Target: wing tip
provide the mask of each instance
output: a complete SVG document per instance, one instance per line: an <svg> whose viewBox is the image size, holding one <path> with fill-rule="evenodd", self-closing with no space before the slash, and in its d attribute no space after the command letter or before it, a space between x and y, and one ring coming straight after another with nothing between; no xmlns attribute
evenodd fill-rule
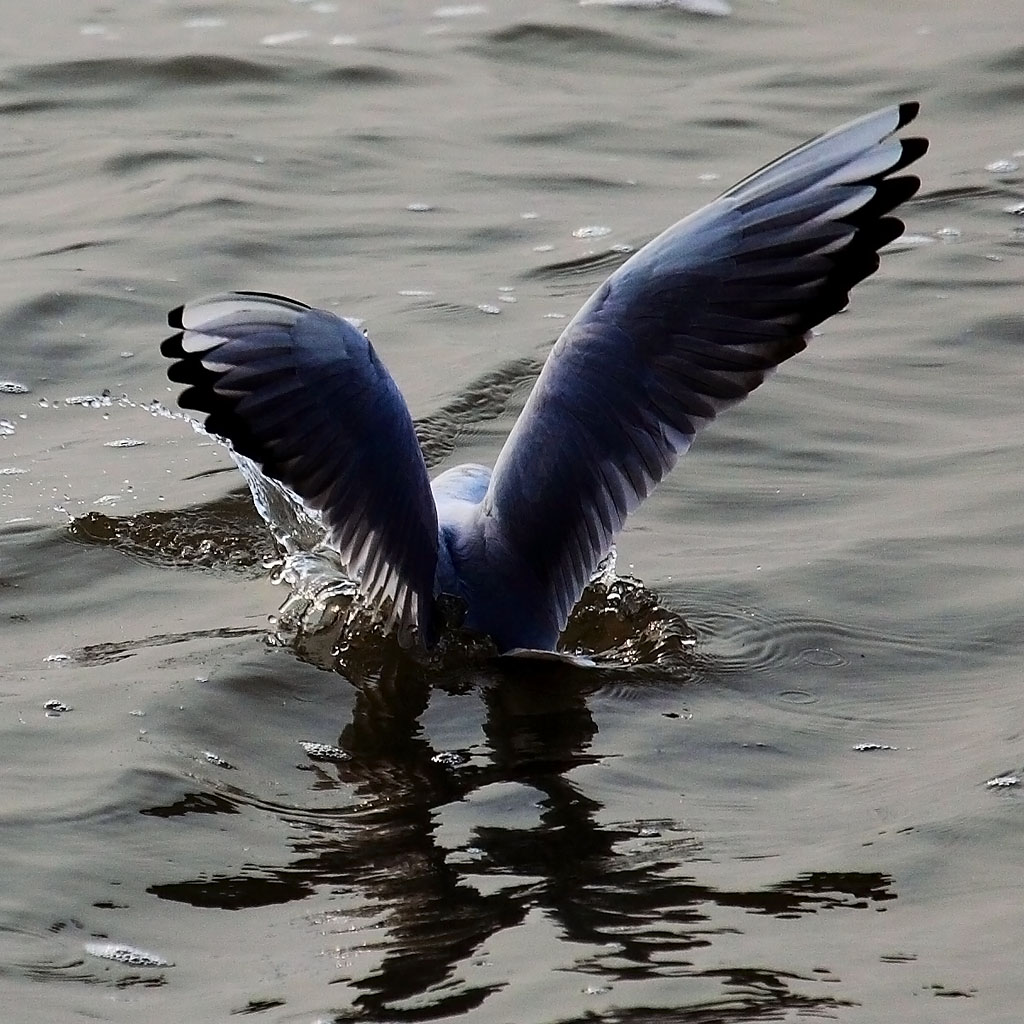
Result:
<svg viewBox="0 0 1024 1024"><path fill-rule="evenodd" d="M920 102L915 100L910 100L898 103L898 122L895 130L898 131L914 120L917 116L920 110Z"/></svg>

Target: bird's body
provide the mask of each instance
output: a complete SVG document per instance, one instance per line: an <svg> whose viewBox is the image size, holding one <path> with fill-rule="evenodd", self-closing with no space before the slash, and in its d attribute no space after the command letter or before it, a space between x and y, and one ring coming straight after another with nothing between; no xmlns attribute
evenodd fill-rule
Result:
<svg viewBox="0 0 1024 1024"><path fill-rule="evenodd" d="M208 413L205 425L321 515L331 544L359 581L365 600L380 607L388 624L416 628L429 647L440 629L438 598L449 597L464 609L463 627L489 636L499 649L553 650L569 614L624 522L718 413L745 398L779 363L805 348L808 331L845 306L850 288L878 268L878 249L900 234L903 224L888 213L916 192L919 179L897 173L927 150L925 140L892 137L917 114L917 104L904 104L871 114L807 143L754 174L638 251L602 284L562 333L494 466L460 465L430 480L406 404L366 336L347 321L290 299L258 292L235 292L188 304L168 316L177 333L163 343L171 379L187 385L179 404Z"/></svg>

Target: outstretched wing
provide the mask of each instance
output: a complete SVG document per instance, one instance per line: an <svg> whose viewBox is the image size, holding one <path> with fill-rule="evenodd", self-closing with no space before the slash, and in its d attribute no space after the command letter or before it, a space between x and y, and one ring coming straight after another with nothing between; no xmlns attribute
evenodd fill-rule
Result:
<svg viewBox="0 0 1024 1024"><path fill-rule="evenodd" d="M590 576L624 522L689 447L697 433L721 411L744 399L778 364L805 348L807 331L847 305L850 288L878 268L878 249L902 233L902 221L887 215L916 192L920 180L897 173L927 151L925 139L891 137L916 116L918 105L907 103L873 113L802 145L738 184L702 210L674 225L630 258L592 296L561 335L497 461L483 509L491 549L522 577L529 574L538 605L535 616L558 635Z"/></svg>
<svg viewBox="0 0 1024 1024"><path fill-rule="evenodd" d="M430 643L438 537L436 512L422 455L404 399L363 332L335 315L280 296L244 291L215 296L178 307L169 314L169 325L178 332L163 342L160 352L175 361L167 370L170 380L188 385L179 398L180 406L207 413L205 429L230 441L235 451L254 461L265 474L287 486L320 513L333 545L352 574L361 574L361 590L371 603L391 598L389 624L418 625Z"/></svg>

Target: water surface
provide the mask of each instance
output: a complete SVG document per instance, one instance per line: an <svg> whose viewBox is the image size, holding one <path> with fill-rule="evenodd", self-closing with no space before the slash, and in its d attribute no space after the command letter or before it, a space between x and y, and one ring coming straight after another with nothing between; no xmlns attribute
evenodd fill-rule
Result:
<svg viewBox="0 0 1024 1024"><path fill-rule="evenodd" d="M510 1021L1019 1020L1022 814L1021 529L1024 146L1020 5L899 4L733 1L729 15L551 0L479 5L252 2L6 5L0 64L1 155L0 394L0 765L0 978L12 1021L437 1020ZM287 594L269 583L273 545L222 449L160 409L174 405L158 352L166 309L190 297L237 286L272 290L362 318L409 400L433 465L493 460L546 350L570 315L626 253L767 160L819 131L892 101L922 100L918 129L932 139L919 197L906 208L907 236L801 356L710 432L634 519L619 546L619 568L646 583L614 628L636 639L638 620L689 624L696 646L626 648L598 669L457 660L424 668L385 644L349 647L331 671L330 644L268 644L269 619Z"/></svg>

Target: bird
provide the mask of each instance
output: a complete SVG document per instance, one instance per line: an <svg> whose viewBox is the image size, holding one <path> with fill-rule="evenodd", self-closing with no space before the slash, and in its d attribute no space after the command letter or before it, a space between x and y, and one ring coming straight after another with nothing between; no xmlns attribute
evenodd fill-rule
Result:
<svg viewBox="0 0 1024 1024"><path fill-rule="evenodd" d="M160 345L182 408L205 414L204 428L298 497L324 524L326 540L358 585L359 599L410 644L432 650L456 609L463 629L488 637L499 653L555 650L570 613L625 522L719 413L739 403L783 362L806 348L812 329L847 306L850 290L879 267L879 249L900 236L905 226L892 212L918 192L920 178L900 172L927 152L927 139L897 134L918 115L918 102L903 102L868 114L810 140L758 170L636 251L598 287L558 337L493 466L457 465L430 479L408 407L365 332L349 320L290 298L260 291L235 291L185 303L167 314L173 334Z"/></svg>

